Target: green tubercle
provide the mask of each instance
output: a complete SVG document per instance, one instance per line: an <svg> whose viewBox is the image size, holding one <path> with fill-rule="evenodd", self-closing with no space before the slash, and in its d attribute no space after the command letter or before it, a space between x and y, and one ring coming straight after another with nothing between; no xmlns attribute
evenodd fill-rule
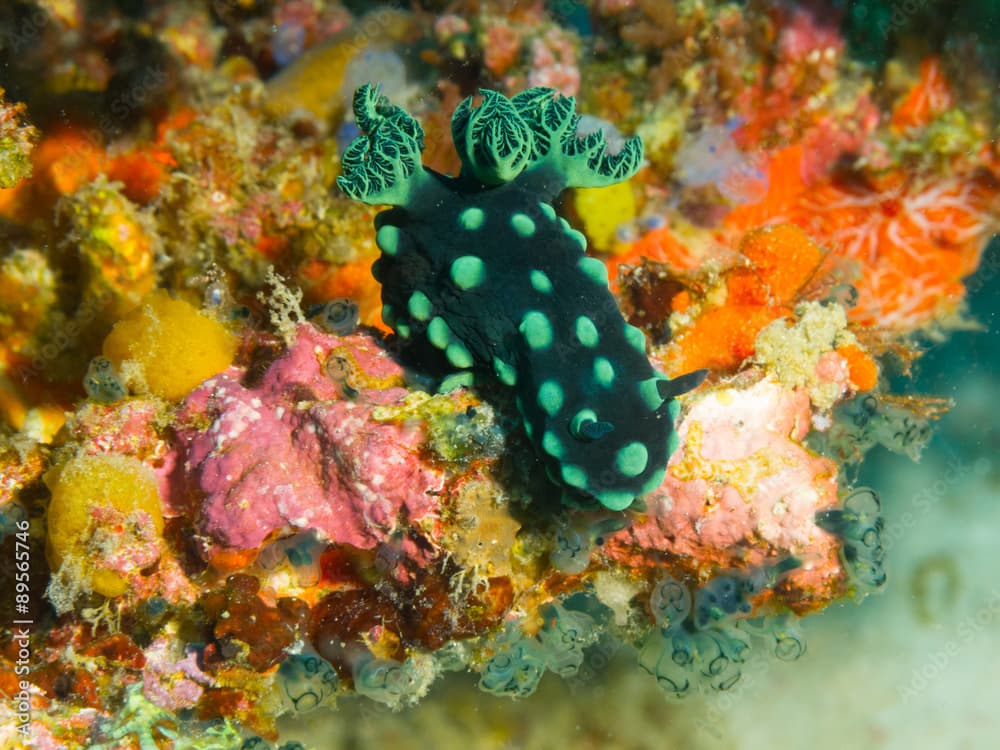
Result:
<svg viewBox="0 0 1000 750"><path fill-rule="evenodd" d="M631 477L637 476L643 472L646 468L648 460L648 452L645 446L639 442L632 442L618 450L616 457L616 466L620 472L626 476Z"/></svg>
<svg viewBox="0 0 1000 750"><path fill-rule="evenodd" d="M565 448L560 439L555 434L550 431L546 431L542 437L542 446L544 451L558 460L565 454Z"/></svg>
<svg viewBox="0 0 1000 750"><path fill-rule="evenodd" d="M474 361L470 353L464 344L457 340L447 344L445 351L445 356L451 365L458 368L465 369L472 367Z"/></svg>
<svg viewBox="0 0 1000 750"><path fill-rule="evenodd" d="M444 319L440 317L434 317L428 325L427 330L428 339L432 345L439 349L445 350L448 345L453 339L453 335L451 330Z"/></svg>
<svg viewBox="0 0 1000 750"><path fill-rule="evenodd" d="M407 308L409 313L415 320L422 321L426 321L430 317L432 310L432 305L430 299L422 292L418 290L412 293L407 303Z"/></svg>
<svg viewBox="0 0 1000 750"><path fill-rule="evenodd" d="M576 319L575 326L575 333L578 341L583 345L589 348L597 346L599 339L599 335L596 327L591 319L586 316L580 316Z"/></svg>
<svg viewBox="0 0 1000 750"><path fill-rule="evenodd" d="M627 323L624 328L624 333L627 340L636 350L645 355L646 351L646 339L642 330Z"/></svg>
<svg viewBox="0 0 1000 750"><path fill-rule="evenodd" d="M606 287L609 283L607 268L603 263L595 258L589 257L583 257L578 261L577 266L579 270L596 283Z"/></svg>
<svg viewBox="0 0 1000 750"><path fill-rule="evenodd" d="M466 290L470 289L482 284L486 277L485 266L482 260L476 256L468 255L457 258L451 265L450 274L452 280L459 289Z"/></svg>
<svg viewBox="0 0 1000 750"><path fill-rule="evenodd" d="M565 464L560 467L563 481L568 485L580 489L586 489L588 482L587 472L581 467L575 465Z"/></svg>
<svg viewBox="0 0 1000 750"><path fill-rule="evenodd" d="M511 225L515 232L522 238L530 238L535 232L535 222L527 215L523 213L514 213L510 219Z"/></svg>
<svg viewBox="0 0 1000 750"><path fill-rule="evenodd" d="M376 236L376 244L386 255L395 256L398 252L399 246L400 232L398 228L392 225L387 224L378 229Z"/></svg>
<svg viewBox="0 0 1000 750"><path fill-rule="evenodd" d="M615 371L610 361L603 357L597 357L594 362L593 370L593 374L595 382L604 387L609 387L613 384L615 376Z"/></svg>
<svg viewBox="0 0 1000 750"><path fill-rule="evenodd" d="M517 373L515 368L511 365L494 356L492 360L494 371L500 381L506 385L511 386L516 385L517 379Z"/></svg>
<svg viewBox="0 0 1000 750"><path fill-rule="evenodd" d="M529 311L523 318L519 328L529 347L534 350L545 349L551 345L553 338L553 333L550 321L544 313L537 311Z"/></svg>
<svg viewBox="0 0 1000 750"><path fill-rule="evenodd" d="M482 227L485 220L485 213L481 208L475 207L470 207L465 209L459 214L458 221L461 228L470 231L475 231Z"/></svg>
<svg viewBox="0 0 1000 750"><path fill-rule="evenodd" d="M467 371L454 373L447 376L442 380L438 390L439 393L444 394L450 393L460 387L470 387L474 385L475 378L474 373Z"/></svg>
<svg viewBox="0 0 1000 750"><path fill-rule="evenodd" d="M556 382L552 380L548 380L541 384L538 393L538 401L539 405L550 417L554 417L561 409L564 401L564 393L562 387Z"/></svg>
<svg viewBox="0 0 1000 750"><path fill-rule="evenodd" d="M552 289L552 283L548 276L545 272L538 269L535 269L530 272L530 281L533 289L538 292L545 294L551 293Z"/></svg>
<svg viewBox="0 0 1000 750"><path fill-rule="evenodd" d="M587 247L587 240L585 235L581 232L573 228L569 228L566 233L579 247L582 251L586 251Z"/></svg>
<svg viewBox="0 0 1000 750"><path fill-rule="evenodd" d="M639 382L639 389L641 397L650 410L654 411L660 408L664 401L663 397L660 395L658 383L662 378L660 377L653 377Z"/></svg>
<svg viewBox="0 0 1000 750"><path fill-rule="evenodd" d="M635 498L634 494L626 491L597 491L595 496L602 505L608 509L614 511L621 511L626 509L631 505Z"/></svg>

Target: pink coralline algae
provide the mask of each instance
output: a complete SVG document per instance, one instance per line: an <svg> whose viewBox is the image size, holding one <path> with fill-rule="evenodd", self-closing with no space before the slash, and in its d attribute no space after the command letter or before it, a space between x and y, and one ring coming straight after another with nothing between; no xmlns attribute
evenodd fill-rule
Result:
<svg viewBox="0 0 1000 750"><path fill-rule="evenodd" d="M184 466L192 491L205 495L200 508L200 525L210 544L237 549L255 549L272 537L313 529L331 542L369 549L389 537L401 517L416 522L435 511L434 494L442 488L442 474L420 462L418 452L424 436L418 427L377 422L371 418L374 407L395 403L408 393L401 385L402 369L366 336L334 337L303 324L294 345L270 366L259 385L247 387L245 371L234 367L204 383L186 399L179 420L179 435L186 448ZM333 380L346 370L357 370L340 383ZM366 383L352 383L356 373ZM356 388L356 398L346 398Z"/></svg>
<svg viewBox="0 0 1000 750"><path fill-rule="evenodd" d="M174 469L177 454L171 449L168 441L157 428L157 420L162 420L161 405L153 398L137 398L113 404L87 403L75 412L68 422L69 431L73 438L81 444L89 454L116 453L132 456L143 462L156 476L160 491L161 498L169 500L171 492L170 477ZM164 510L169 514L169 507Z"/></svg>
<svg viewBox="0 0 1000 750"><path fill-rule="evenodd" d="M193 650L188 650L179 660L173 652L177 644L166 637L159 637L145 649L146 667L143 677L143 693L151 702L163 708L174 711L195 706L204 692L204 686L214 685L212 677L201 670L197 663L197 653Z"/></svg>
<svg viewBox="0 0 1000 750"><path fill-rule="evenodd" d="M663 485L647 497L648 512L635 524L612 537L606 549L607 556L637 565L646 555L652 563L668 551L696 567L710 562L725 568L750 567L791 554L804 563L790 574L787 583L814 592L842 577L835 538L819 530L814 514L837 503L837 465L813 453L800 443L812 427L810 401L806 391L786 389L767 377L751 385L724 387L690 397L691 406L679 427L680 448L672 456Z"/></svg>
<svg viewBox="0 0 1000 750"><path fill-rule="evenodd" d="M580 73L576 59L576 51L568 36L562 33L549 32L545 37L533 39L531 49L532 67L528 77L528 85L554 88L568 96L574 96L578 93L580 85Z"/></svg>

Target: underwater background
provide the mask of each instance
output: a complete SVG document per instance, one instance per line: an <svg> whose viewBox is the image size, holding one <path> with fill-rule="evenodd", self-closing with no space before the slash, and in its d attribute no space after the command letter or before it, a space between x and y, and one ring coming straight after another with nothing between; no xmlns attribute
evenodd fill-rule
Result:
<svg viewBox="0 0 1000 750"><path fill-rule="evenodd" d="M996 665L1000 663L1000 414L1000 5L990 0L677 0L210 0L188 3L111 0L0 0L0 699L0 748L655 748L988 748L1000 745Z"/></svg>

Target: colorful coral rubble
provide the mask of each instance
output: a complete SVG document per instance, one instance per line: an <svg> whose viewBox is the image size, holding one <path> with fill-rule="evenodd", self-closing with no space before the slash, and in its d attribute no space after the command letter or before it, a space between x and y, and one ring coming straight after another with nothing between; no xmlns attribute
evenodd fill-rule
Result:
<svg viewBox="0 0 1000 750"><path fill-rule="evenodd" d="M860 599L887 583L879 531L894 502L854 483L857 465L875 444L918 458L946 401L891 392L928 339L969 324L964 288L1000 220L1000 165L992 88L985 77L958 80L948 49L860 48L838 3L583 3L430 2L413 14L385 6L358 16L335 2L153 4L130 13L72 3L20 3L0 11L0 138L0 529L4 627L0 643L0 745L46 748L235 748L280 745L276 722L356 696L396 709L417 703L444 673L469 669L487 694L529 696L547 672L575 680L597 648L625 643L669 699L732 688L754 650L790 662L807 648L796 622L842 598Z"/></svg>

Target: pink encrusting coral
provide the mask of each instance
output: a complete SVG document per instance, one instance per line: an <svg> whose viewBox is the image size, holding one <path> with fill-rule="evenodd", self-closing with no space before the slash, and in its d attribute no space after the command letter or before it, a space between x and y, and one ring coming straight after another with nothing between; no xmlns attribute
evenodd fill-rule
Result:
<svg viewBox="0 0 1000 750"><path fill-rule="evenodd" d="M605 551L608 556L633 566L656 563L666 551L696 568L714 564L728 569L758 566L791 555L803 563L789 575L788 583L809 593L824 590L844 576L837 557L838 541L815 525L815 512L837 504L837 465L807 449L801 442L810 430L812 414L809 396L804 390L786 388L766 377L751 385L728 385L690 397L691 406L679 427L680 448L672 456L663 485L647 497L647 513L634 524L611 537Z"/></svg>
<svg viewBox="0 0 1000 750"><path fill-rule="evenodd" d="M443 475L420 461L419 450L424 437L419 427L377 422L371 418L374 407L400 401L408 392L400 387L402 370L366 335L335 337L303 324L298 330L296 343L269 367L259 386L244 386L245 371L234 367L206 382L186 399L178 421L180 442L186 445L184 468L191 491L202 497L197 521L211 544L236 549L255 549L272 537L312 529L333 543L368 549L388 538L401 519L417 520L435 513L435 493L442 489ZM354 400L344 395L357 391Z"/></svg>
<svg viewBox="0 0 1000 750"><path fill-rule="evenodd" d="M73 414L68 423L69 433L91 454L115 453L132 456L143 462L156 476L164 506L165 515L177 515L179 511L172 513L170 500L172 492L171 478L177 455L157 425L163 421L162 405L153 398L135 398L111 404L86 403Z"/></svg>

